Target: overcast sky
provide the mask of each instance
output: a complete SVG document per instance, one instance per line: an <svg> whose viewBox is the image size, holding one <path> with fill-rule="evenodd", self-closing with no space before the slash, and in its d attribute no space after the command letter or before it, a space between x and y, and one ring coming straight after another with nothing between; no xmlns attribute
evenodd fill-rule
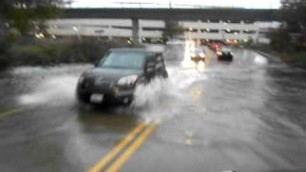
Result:
<svg viewBox="0 0 306 172"><path fill-rule="evenodd" d="M210 6L219 7L231 7L254 8L279 8L280 4L280 0L171 0L172 7L183 8L189 8L193 6L205 6L212 7ZM170 0L73 0L75 1L72 5L72 7L88 7L92 8L105 7L127 7L125 8L131 7L138 8L136 7L146 8L155 7L164 8L168 8L170 3ZM143 4L138 4L141 3Z"/></svg>

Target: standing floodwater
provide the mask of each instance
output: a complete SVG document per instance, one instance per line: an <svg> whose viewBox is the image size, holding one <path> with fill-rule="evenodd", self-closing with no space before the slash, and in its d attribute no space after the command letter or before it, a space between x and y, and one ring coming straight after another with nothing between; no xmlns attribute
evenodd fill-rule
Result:
<svg viewBox="0 0 306 172"><path fill-rule="evenodd" d="M127 162L122 171L224 171L228 170L247 171L306 171L306 134L306 82L304 70L291 68L281 64L269 64L266 58L254 52L247 50L236 50L233 63L222 63L217 61L215 54L206 48L209 64L204 66L184 67L183 61L188 57L182 48L170 47L165 54L168 54L167 65L169 76L168 80L156 79L149 84L138 88L135 93L135 100L131 107L114 107L110 108L79 105L75 98L75 88L79 75L84 71L93 67L92 65L68 65L44 68L38 67L19 67L0 74L0 98L1 111L23 108L21 113L0 118L0 152L0 168L4 171L86 171L98 160L110 150L140 121L156 119L162 122L147 143Z"/></svg>

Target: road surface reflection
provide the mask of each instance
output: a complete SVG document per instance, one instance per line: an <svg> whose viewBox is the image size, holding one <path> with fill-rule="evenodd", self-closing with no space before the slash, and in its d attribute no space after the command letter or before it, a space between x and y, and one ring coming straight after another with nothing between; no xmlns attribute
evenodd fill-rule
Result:
<svg viewBox="0 0 306 172"><path fill-rule="evenodd" d="M240 171L305 170L306 148L305 133L306 125L305 108L306 100L306 88L305 71L276 64L269 64L265 58L252 51L237 49L233 63L228 64L217 62L214 54L208 50L210 62L203 71L196 68L182 68L173 58L167 64L169 75L169 80L157 79L146 86L138 88L135 94L136 98L131 107L109 107L81 106L76 102L74 94L76 82L81 72L93 66L89 65L71 65L47 68L31 67L16 68L2 74L0 80L1 96L0 104L5 110L14 107L21 107L25 108L24 112L10 117L6 117L0 121L0 148L1 152L0 165L6 171L86 171L99 159L105 154L134 127L141 121L156 119L160 120L161 124L143 148L139 150L124 168L125 171L214 171L235 170ZM20 163L15 165L14 160L17 156Z"/></svg>

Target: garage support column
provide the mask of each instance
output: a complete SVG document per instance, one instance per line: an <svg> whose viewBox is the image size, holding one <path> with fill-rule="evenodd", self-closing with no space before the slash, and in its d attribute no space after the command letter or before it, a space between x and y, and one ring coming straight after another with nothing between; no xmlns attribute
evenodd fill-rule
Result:
<svg viewBox="0 0 306 172"><path fill-rule="evenodd" d="M139 19L137 18L132 18L132 39L135 44L139 44L139 38L138 40L139 36Z"/></svg>
<svg viewBox="0 0 306 172"><path fill-rule="evenodd" d="M112 25L109 25L108 28L108 36L109 40L112 40Z"/></svg>
<svg viewBox="0 0 306 172"><path fill-rule="evenodd" d="M196 27L197 31L197 46L201 46L201 33L202 35L201 31L202 25L202 21L200 20L198 20L197 29Z"/></svg>

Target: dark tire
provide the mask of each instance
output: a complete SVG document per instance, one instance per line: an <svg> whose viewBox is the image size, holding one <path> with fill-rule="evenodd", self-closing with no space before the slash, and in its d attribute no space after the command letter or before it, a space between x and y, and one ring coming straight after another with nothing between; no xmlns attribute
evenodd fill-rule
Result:
<svg viewBox="0 0 306 172"><path fill-rule="evenodd" d="M217 60L219 61L223 60L221 59L222 57L221 56L217 56Z"/></svg>
<svg viewBox="0 0 306 172"><path fill-rule="evenodd" d="M85 94L77 93L77 97L78 101L82 102L83 103L89 103L90 95L91 94Z"/></svg>

